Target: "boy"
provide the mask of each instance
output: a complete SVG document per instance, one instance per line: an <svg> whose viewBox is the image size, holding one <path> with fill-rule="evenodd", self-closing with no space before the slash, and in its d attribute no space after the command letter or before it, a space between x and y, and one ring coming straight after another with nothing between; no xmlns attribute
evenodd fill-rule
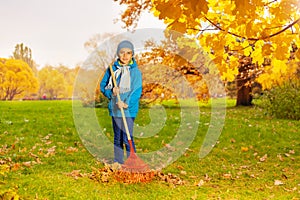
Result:
<svg viewBox="0 0 300 200"><path fill-rule="evenodd" d="M117 54L118 58L112 66L117 82L118 86L114 86L112 81L111 74L109 69L105 72L104 76L100 84L100 89L103 94L109 99L109 106L108 104L109 113L112 118L112 122L114 134L114 161L123 164L124 162L124 155L123 146L125 143L128 158L130 149L121 113L120 108L123 107L134 150L136 151L134 142L133 137L133 131L134 121L138 112L139 107L139 103L142 92L142 76L137 64L134 58L134 47L132 43L128 40L124 40L118 44L117 50ZM117 101L117 96L118 92L120 95L121 101Z"/></svg>

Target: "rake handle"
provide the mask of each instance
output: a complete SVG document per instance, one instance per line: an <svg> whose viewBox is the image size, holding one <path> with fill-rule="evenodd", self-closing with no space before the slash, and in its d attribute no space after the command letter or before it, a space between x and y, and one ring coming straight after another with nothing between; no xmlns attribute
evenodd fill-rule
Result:
<svg viewBox="0 0 300 200"><path fill-rule="evenodd" d="M120 109L124 125L127 137L130 144L132 144L131 139L131 137L129 131L128 126L125 115L123 107L120 108ZM109 65L109 67L113 81L115 87L117 87L117 84L116 79L113 72L112 65ZM117 93L117 97L118 101L122 101L121 100L119 93ZM130 149L133 149L133 147L134 146L130 145Z"/></svg>

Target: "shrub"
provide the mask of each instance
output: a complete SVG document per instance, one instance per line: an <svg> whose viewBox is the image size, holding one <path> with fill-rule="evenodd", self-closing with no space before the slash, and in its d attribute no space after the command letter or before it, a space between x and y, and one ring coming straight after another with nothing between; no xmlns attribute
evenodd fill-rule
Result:
<svg viewBox="0 0 300 200"><path fill-rule="evenodd" d="M103 108L108 106L108 102L109 102L107 98L101 93L97 95L96 98L86 98L82 100L82 105L85 107L90 107Z"/></svg>
<svg viewBox="0 0 300 200"><path fill-rule="evenodd" d="M98 108L106 108L108 105L109 101L101 92L96 100L95 98L95 107Z"/></svg>
<svg viewBox="0 0 300 200"><path fill-rule="evenodd" d="M267 114L268 114L277 118L300 120L300 82L298 78L297 80L289 81L280 86L277 86L271 89L272 90L265 91L262 97L262 107L266 110Z"/></svg>

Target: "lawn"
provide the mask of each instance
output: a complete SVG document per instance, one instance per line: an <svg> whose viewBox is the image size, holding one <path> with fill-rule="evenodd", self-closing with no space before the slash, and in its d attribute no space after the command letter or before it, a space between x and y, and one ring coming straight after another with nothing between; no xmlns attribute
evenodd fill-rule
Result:
<svg viewBox="0 0 300 200"><path fill-rule="evenodd" d="M195 131L195 136L185 152L165 167L160 172L167 180L157 176L149 183L127 184L117 182L112 176L105 180L95 178L95 172L105 167L98 157L94 157L90 152L92 148L82 141L82 137L75 125L72 109L72 101L24 101L0 102L0 199L103 199L300 199L300 121L276 119L269 117L258 106L248 107L234 107L233 100L227 100L225 123L220 136L210 153L203 158L199 158L200 149L207 131L211 126L211 106L200 104L199 114L196 121L197 127L192 123L184 123L183 129L186 133ZM159 117L151 115L151 109L142 108L136 120L136 144L138 153L149 153L167 146L174 138L181 137L175 134L182 126L183 119L180 107L165 104L161 115L165 121L155 120ZM111 141L113 136L107 109L103 108L83 108L94 112L105 136ZM154 133L147 133L142 127L150 124ZM196 108L187 108L185 110L194 113Z"/></svg>

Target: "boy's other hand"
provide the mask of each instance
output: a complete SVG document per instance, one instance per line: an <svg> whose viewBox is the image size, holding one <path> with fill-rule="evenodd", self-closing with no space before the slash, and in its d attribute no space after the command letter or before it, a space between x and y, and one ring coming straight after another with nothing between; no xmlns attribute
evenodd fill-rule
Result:
<svg viewBox="0 0 300 200"><path fill-rule="evenodd" d="M124 101L121 101L117 102L117 105L119 109L124 108L124 109L128 108L128 105L123 102Z"/></svg>

